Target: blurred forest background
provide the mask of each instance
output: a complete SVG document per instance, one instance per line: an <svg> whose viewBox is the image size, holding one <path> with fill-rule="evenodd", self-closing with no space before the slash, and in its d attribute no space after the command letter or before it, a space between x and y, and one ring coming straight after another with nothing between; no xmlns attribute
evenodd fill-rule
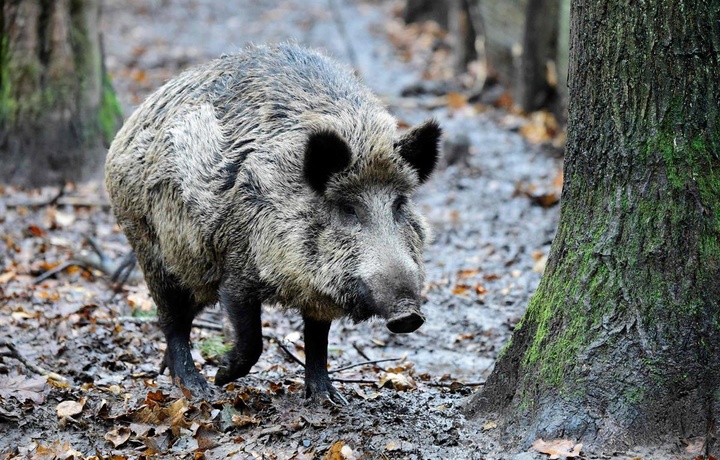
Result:
<svg viewBox="0 0 720 460"><path fill-rule="evenodd" d="M717 452L720 368L720 179L720 84L720 5L716 2L595 2L588 0L237 0L6 0L2 3L0 55L0 418L0 459L250 458L287 459L431 459L660 458L710 460ZM415 198L433 229L434 240L426 252L427 280L423 293L427 322L413 335L391 335L379 322L335 324L330 334L330 377L351 403L346 407L306 407L303 396L304 345L301 318L268 304L263 311L264 354L251 373L204 401L184 392L158 371L164 350L154 305L138 272L119 288L109 278L129 248L111 213L102 178L102 164L109 144L122 123L149 94L182 71L255 43L292 41L318 49L349 66L380 97L403 130L432 116L444 129L440 167ZM223 338L222 311L208 308L195 322L193 359L205 377L212 379L228 346Z"/></svg>

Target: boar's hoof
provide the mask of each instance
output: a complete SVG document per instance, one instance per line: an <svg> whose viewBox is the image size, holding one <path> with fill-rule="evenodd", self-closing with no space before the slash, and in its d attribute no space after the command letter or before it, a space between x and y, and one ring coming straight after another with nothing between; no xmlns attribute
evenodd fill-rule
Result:
<svg viewBox="0 0 720 460"><path fill-rule="evenodd" d="M415 331L423 324L425 320L423 316L416 312L405 312L388 320L386 325L389 330L394 333L409 333Z"/></svg>
<svg viewBox="0 0 720 460"><path fill-rule="evenodd" d="M306 382L306 404L313 405L328 405L337 407L350 405L348 401L329 381L315 385Z"/></svg>
<svg viewBox="0 0 720 460"><path fill-rule="evenodd" d="M174 383L187 389L195 396L203 397L211 395L211 391L206 380L199 372L195 366L189 353L189 348L187 355L189 359L179 360L174 357L171 347L167 348L162 361L159 373L163 374L166 369L168 369Z"/></svg>
<svg viewBox="0 0 720 460"><path fill-rule="evenodd" d="M220 367L217 372L215 378L215 385L222 386L248 374L251 367L246 365L238 364L231 364L224 367Z"/></svg>

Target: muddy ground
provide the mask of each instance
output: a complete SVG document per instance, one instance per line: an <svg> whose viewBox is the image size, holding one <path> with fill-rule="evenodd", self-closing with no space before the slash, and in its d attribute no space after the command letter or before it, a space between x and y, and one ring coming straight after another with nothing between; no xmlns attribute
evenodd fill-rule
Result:
<svg viewBox="0 0 720 460"><path fill-rule="evenodd" d="M466 420L462 411L470 394L480 388L539 281L556 226L562 162L552 144L554 133L541 116L522 117L487 104L503 102L499 93L479 103L467 97L478 94L484 80L481 66L460 78L452 78L449 38L433 25L405 27L398 18L403 3L339 0L265 2L193 0L105 0L102 26L107 64L126 115L151 91L183 69L252 43L292 40L321 49L351 66L385 101L404 127L435 116L446 130L443 166L416 197L434 229L434 239L426 254L425 324L416 334L392 335L381 322L334 324L330 339L330 364L337 386L350 403L348 407L308 407L303 398L303 349L300 317L267 305L264 314L265 352L249 376L217 392L211 400L198 400L173 386L168 375L157 375L165 343L153 321L153 306L143 282L131 283L115 295L101 271L80 269L97 261L89 239L110 259L105 264L117 263L129 247L111 215L101 183L28 191L5 187L0 195L0 233L4 239L0 286L0 458L259 458L518 459L548 458L519 443L507 448L508 439L493 428L493 419ZM222 348L222 314L216 307L203 313L192 333L196 362L206 377L213 378ZM71 260L79 263L35 285L36 277ZM614 458L634 458L629 452Z"/></svg>

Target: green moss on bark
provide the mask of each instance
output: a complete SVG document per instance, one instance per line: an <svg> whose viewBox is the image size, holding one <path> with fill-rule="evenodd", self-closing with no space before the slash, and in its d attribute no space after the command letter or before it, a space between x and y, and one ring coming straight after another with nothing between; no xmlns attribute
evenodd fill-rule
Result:
<svg viewBox="0 0 720 460"><path fill-rule="evenodd" d="M98 116L98 119L105 143L109 146L113 139L121 123L122 117L122 110L118 99L113 89L110 77L106 74L103 80L103 90L101 104Z"/></svg>
<svg viewBox="0 0 720 460"><path fill-rule="evenodd" d="M12 87L10 79L10 61L8 41L8 37L3 31L0 40L0 123L7 123L11 121L12 117L16 110L16 105L12 95Z"/></svg>

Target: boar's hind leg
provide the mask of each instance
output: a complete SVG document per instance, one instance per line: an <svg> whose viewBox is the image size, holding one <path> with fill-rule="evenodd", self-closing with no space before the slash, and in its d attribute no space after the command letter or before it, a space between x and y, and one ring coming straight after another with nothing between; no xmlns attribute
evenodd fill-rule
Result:
<svg viewBox="0 0 720 460"><path fill-rule="evenodd" d="M167 367L173 379L178 378L182 384L193 392L205 393L208 389L207 383L195 366L191 355L190 344L190 334L193 318L200 309L194 300L192 293L186 289L182 288L174 276L162 271L153 271L145 269L145 273L152 276L145 276L150 292L158 307L159 324L166 338L167 346L160 370L161 375Z"/></svg>
<svg viewBox="0 0 720 460"><path fill-rule="evenodd" d="M240 295L227 289L221 289L220 296L220 302L228 314L234 330L234 346L224 357L224 366L219 369L215 377L215 383L221 386L248 374L253 365L257 362L262 352L263 345L262 340L261 309L261 301Z"/></svg>
<svg viewBox="0 0 720 460"><path fill-rule="evenodd" d="M330 380L327 368L327 356L328 336L331 323L327 321L320 321L304 316L304 332L306 361L305 368L305 381L306 397L320 403L327 401L333 404L338 404L347 405L348 401L335 389Z"/></svg>

